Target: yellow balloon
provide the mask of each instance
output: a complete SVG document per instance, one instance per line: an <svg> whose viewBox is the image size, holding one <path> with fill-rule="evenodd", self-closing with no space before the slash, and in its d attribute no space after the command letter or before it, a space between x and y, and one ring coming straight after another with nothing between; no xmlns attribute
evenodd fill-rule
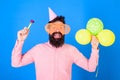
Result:
<svg viewBox="0 0 120 80"><path fill-rule="evenodd" d="M88 44L91 40L91 33L89 31L85 29L80 29L82 30L77 31L75 37L76 41L80 44L84 45Z"/></svg>
<svg viewBox="0 0 120 80"><path fill-rule="evenodd" d="M98 33L97 37L99 41L102 46L110 46L114 43L115 39L115 35L114 34L111 30L106 29L104 30L103 30L99 33Z"/></svg>

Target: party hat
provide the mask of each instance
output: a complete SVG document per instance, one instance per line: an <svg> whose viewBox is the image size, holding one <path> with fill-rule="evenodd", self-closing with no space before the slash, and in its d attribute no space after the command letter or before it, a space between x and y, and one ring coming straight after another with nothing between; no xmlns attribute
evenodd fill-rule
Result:
<svg viewBox="0 0 120 80"><path fill-rule="evenodd" d="M49 14L49 21L50 21L57 17L57 16L53 10L49 7L48 6Z"/></svg>

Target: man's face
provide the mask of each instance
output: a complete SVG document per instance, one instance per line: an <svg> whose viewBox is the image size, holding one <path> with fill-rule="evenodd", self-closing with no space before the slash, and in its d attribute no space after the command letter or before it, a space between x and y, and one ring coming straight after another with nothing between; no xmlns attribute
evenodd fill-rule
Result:
<svg viewBox="0 0 120 80"><path fill-rule="evenodd" d="M63 36L65 33L65 24L61 23L63 22L58 21L57 22L51 23L49 23L49 34L51 35L55 32L61 32Z"/></svg>
<svg viewBox="0 0 120 80"><path fill-rule="evenodd" d="M50 23L49 28L49 38L50 42L53 46L58 47L62 46L64 43L64 24L61 22L53 22L55 23Z"/></svg>

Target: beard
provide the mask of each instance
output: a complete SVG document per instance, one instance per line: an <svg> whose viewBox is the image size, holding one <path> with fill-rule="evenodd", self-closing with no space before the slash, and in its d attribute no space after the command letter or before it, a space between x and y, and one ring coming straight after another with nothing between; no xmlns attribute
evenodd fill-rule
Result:
<svg viewBox="0 0 120 80"><path fill-rule="evenodd" d="M57 47L62 47L62 46L64 43L64 34L63 36L61 32L54 32L51 36L49 33L49 38L50 44L54 47L59 48ZM57 36L57 37L56 38L56 36Z"/></svg>

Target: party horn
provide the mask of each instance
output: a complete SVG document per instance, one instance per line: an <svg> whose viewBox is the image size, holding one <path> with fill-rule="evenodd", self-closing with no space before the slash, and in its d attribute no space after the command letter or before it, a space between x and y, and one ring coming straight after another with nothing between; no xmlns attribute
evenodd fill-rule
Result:
<svg viewBox="0 0 120 80"><path fill-rule="evenodd" d="M34 20L30 20L30 23L28 27L26 28L30 29L31 26L34 22Z"/></svg>

